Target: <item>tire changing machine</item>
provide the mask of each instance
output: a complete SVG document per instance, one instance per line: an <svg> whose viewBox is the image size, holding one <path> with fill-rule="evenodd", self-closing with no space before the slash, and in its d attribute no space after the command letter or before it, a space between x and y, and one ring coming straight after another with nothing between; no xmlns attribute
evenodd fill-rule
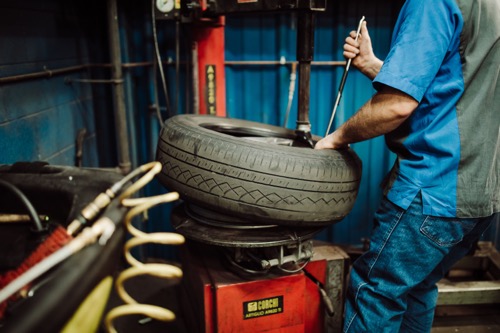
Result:
<svg viewBox="0 0 500 333"><path fill-rule="evenodd" d="M190 204L186 203L173 210L171 221L176 230L189 240L180 253L184 274L182 285L181 305L189 332L222 333L228 332L251 333L304 333L340 332L342 328L344 286L349 264L348 256L340 247L312 240L313 236L325 227L299 228L271 225L265 225L222 215ZM293 11L297 13L297 56L299 77L297 133L296 141L312 147L309 117L309 94L310 72L314 44L314 13L326 10L326 0L188 0L175 2L175 6L157 7L156 19L181 19L192 23L193 37L193 77L195 96L195 113L225 116L224 37L224 15L238 13Z"/></svg>
<svg viewBox="0 0 500 333"><path fill-rule="evenodd" d="M340 247L312 240L317 228L296 229L288 227L253 225L247 222L233 220L233 225L226 218L207 214L192 213L197 209L184 204L174 209L171 220L175 229L189 240L181 251L181 260L183 272L181 305L189 332L234 332L303 333L340 332L342 328L344 287L349 264L348 256Z"/></svg>

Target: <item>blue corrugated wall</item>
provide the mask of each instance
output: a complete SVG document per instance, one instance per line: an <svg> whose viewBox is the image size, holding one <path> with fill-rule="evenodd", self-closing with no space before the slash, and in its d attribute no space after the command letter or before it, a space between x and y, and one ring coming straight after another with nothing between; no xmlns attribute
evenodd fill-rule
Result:
<svg viewBox="0 0 500 333"><path fill-rule="evenodd" d="M227 107L229 116L278 125L282 125L285 117L291 69L291 65L231 65L226 68L227 88ZM376 55L383 58L388 51L394 20L401 2L377 1L337 1L329 3L326 12L316 14L314 61L343 61L342 51L344 40L351 30L355 30L361 17L366 17ZM296 61L296 17L292 14L280 14L278 15L259 15L233 18L227 16L226 35L226 61L279 60ZM351 147L357 152L363 162L363 176L356 204L351 213L343 221L321 233L318 238L338 243L358 244L363 237L367 237L371 228L371 219L381 197L380 182L391 166L394 158L385 147L382 137L362 143L355 144ZM313 65L312 69L310 90L311 102L310 118L314 134L324 136L338 91L344 67L336 66ZM351 66L333 127L340 125L374 94L370 81ZM287 127L294 128L297 115L297 89Z"/></svg>
<svg viewBox="0 0 500 333"><path fill-rule="evenodd" d="M392 31L398 12L404 1L363 0L359 1L329 1L327 12L316 14L314 61L342 61L343 42L350 31L355 30L361 17L366 18L375 54L383 60L389 50ZM226 68L227 104L228 116L236 118L240 118L278 125L282 125L285 117L291 68L290 65L231 65ZM281 60L292 61L296 59L296 19L293 14L265 15L260 14L226 18L226 61ZM319 234L317 238L337 243L359 244L370 234L373 216L381 198L380 183L392 166L395 157L386 147L382 136L368 141L351 145L363 161L363 175L356 203L351 213L342 221ZM312 66L310 94L311 97L310 116L313 134L324 136L337 95L344 67L340 66ZM351 66L333 127L335 128L344 122L373 95L374 91L370 81ZM294 129L297 115L297 91L295 91L293 107L287 126ZM499 222L486 232L485 238L498 240Z"/></svg>
<svg viewBox="0 0 500 333"><path fill-rule="evenodd" d="M81 70L66 74L2 84L0 88L0 163L13 163L19 161L43 160L52 164L75 165L75 143L78 132L84 128L87 132L83 144L83 166L99 166L96 119L101 117L96 112L95 104L99 99L99 95L88 85L65 83L68 78L88 78L87 71ZM0 77L7 77L30 73L41 72L81 65L91 62L90 53L97 50L89 50L89 39L84 35L77 6L59 1L3 1L0 5ZM101 147L108 148L104 140Z"/></svg>

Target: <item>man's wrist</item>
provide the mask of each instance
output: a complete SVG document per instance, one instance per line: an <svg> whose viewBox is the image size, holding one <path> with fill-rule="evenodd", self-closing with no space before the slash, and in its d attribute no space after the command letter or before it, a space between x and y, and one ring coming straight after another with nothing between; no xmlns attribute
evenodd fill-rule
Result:
<svg viewBox="0 0 500 333"><path fill-rule="evenodd" d="M362 73L368 77L373 80L379 72L382 66L383 62L379 59L375 57L374 57L372 61L368 62L363 66L359 69Z"/></svg>
<svg viewBox="0 0 500 333"><path fill-rule="evenodd" d="M333 149L339 149L344 148L349 145L348 144L344 139L340 130L340 128L332 133L332 141Z"/></svg>

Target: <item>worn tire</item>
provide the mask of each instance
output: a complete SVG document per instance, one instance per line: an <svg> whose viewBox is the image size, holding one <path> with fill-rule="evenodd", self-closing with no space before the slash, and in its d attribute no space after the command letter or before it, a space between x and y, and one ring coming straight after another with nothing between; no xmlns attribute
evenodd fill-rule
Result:
<svg viewBox="0 0 500 333"><path fill-rule="evenodd" d="M158 180L168 189L179 192L182 198L192 203L226 214L247 219L251 222L262 224L273 224L293 226L323 226L339 221L349 213L355 201L361 177L361 161L352 149L340 150L317 150L301 147L276 145L247 139L242 136L263 137L270 137L293 140L296 136L295 131L250 121L198 115L178 115L167 120L160 134L157 150L157 159L164 166ZM312 137L316 142L319 137Z"/></svg>

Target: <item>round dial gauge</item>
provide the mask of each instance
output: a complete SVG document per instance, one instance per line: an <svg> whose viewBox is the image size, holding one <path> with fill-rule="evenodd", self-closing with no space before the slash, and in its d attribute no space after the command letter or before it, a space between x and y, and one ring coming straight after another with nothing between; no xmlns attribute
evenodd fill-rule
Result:
<svg viewBox="0 0 500 333"><path fill-rule="evenodd" d="M174 9L175 1L176 0L156 0L156 6L158 10L164 13L167 13L173 10Z"/></svg>

